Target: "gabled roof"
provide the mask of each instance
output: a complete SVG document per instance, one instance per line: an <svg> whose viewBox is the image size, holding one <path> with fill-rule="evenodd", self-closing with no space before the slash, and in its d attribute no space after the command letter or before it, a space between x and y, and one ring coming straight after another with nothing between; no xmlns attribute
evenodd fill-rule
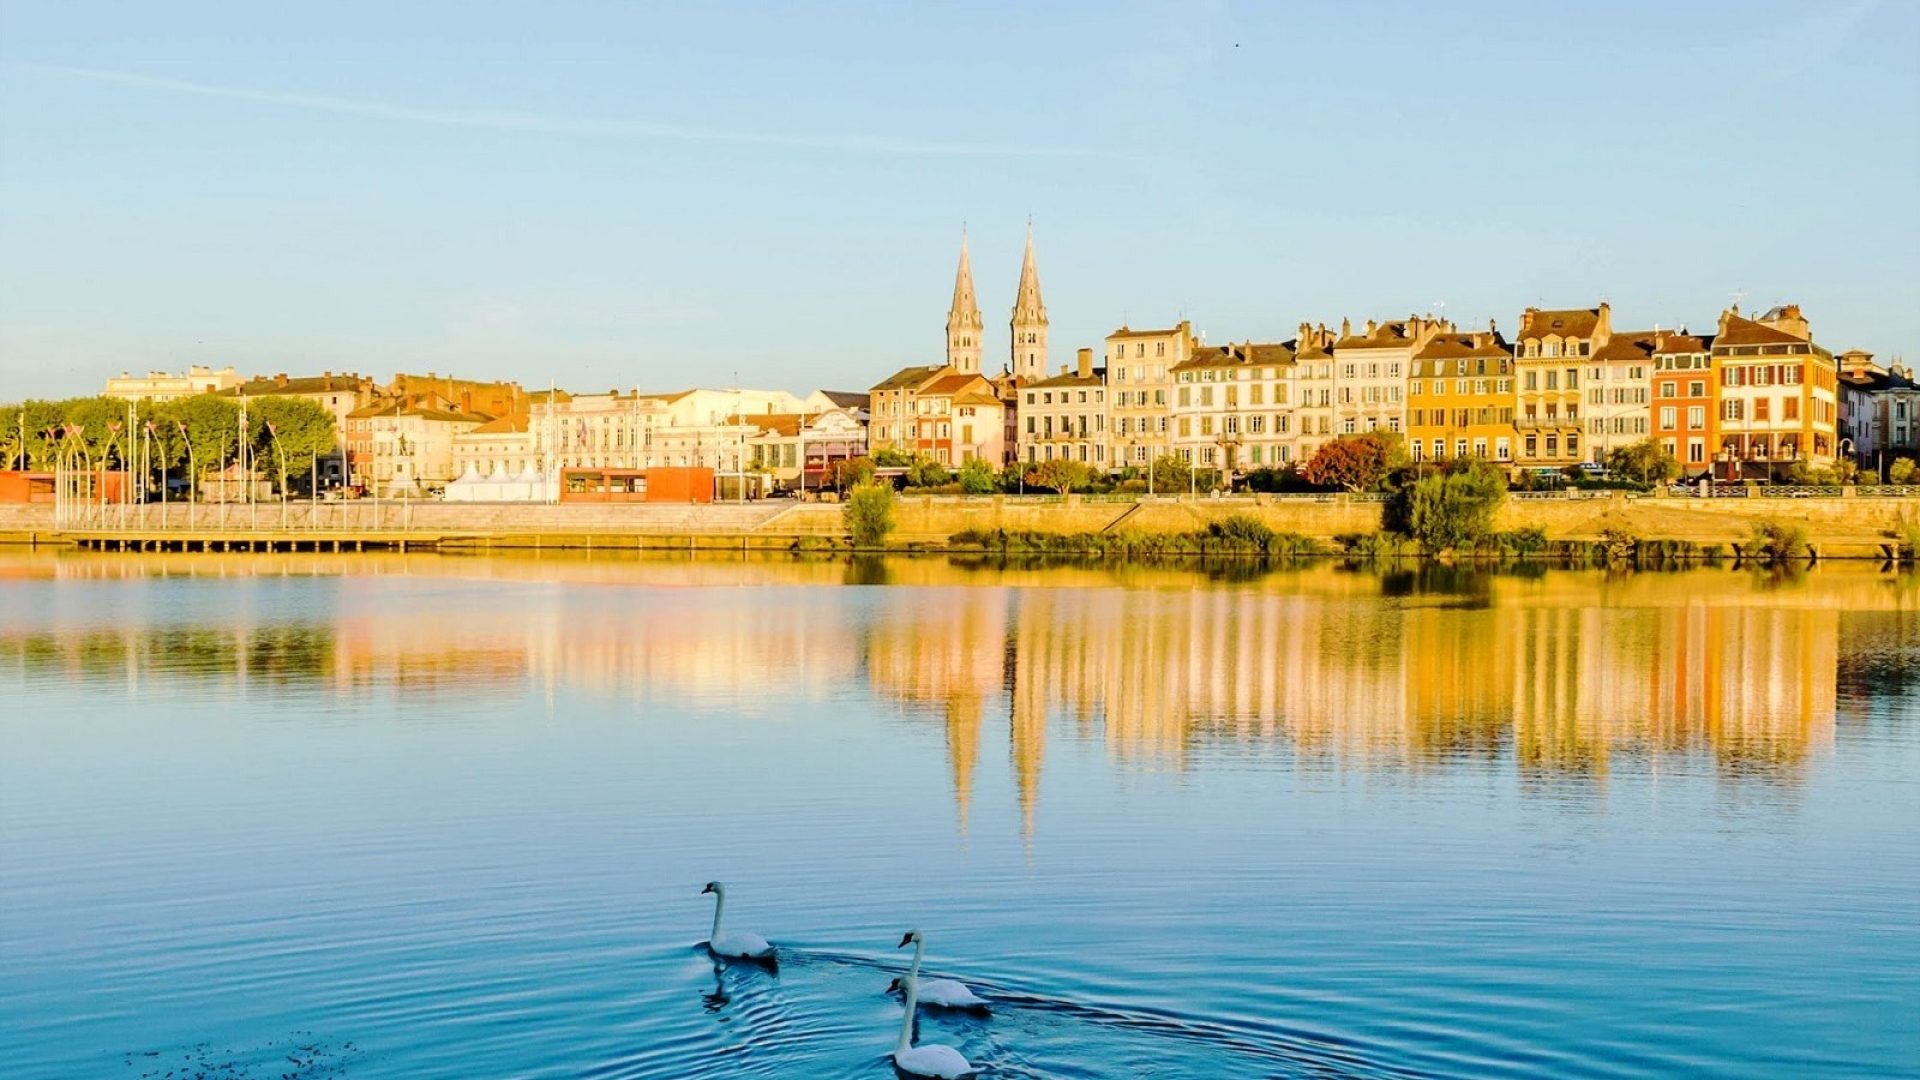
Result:
<svg viewBox="0 0 1920 1080"><path fill-rule="evenodd" d="M982 390L970 390L956 395L953 399L955 404L979 405L987 405L998 406L1004 404L997 395Z"/></svg>
<svg viewBox="0 0 1920 1080"><path fill-rule="evenodd" d="M1652 330L1612 332L1606 345L1596 351L1587 359L1597 362L1644 362L1653 355L1658 332Z"/></svg>
<svg viewBox="0 0 1920 1080"><path fill-rule="evenodd" d="M870 402L869 394L865 392L823 390L818 392L839 408L866 408Z"/></svg>
<svg viewBox="0 0 1920 1080"><path fill-rule="evenodd" d="M1415 355L1415 360L1428 360L1466 358L1512 358L1511 346L1496 333L1483 333L1450 333L1438 335Z"/></svg>
<svg viewBox="0 0 1920 1080"><path fill-rule="evenodd" d="M1723 316L1721 331L1715 343L1715 347L1745 346L1775 344L1811 344L1804 339L1727 311Z"/></svg>
<svg viewBox="0 0 1920 1080"><path fill-rule="evenodd" d="M929 382L919 388L918 392L923 395L955 395L972 388L974 383L983 383L990 386L985 377L977 374L953 372L948 374L939 374ZM947 369L936 369L937 373Z"/></svg>
<svg viewBox="0 0 1920 1080"><path fill-rule="evenodd" d="M938 365L904 367L871 388L870 393L919 387L946 368Z"/></svg>
<svg viewBox="0 0 1920 1080"><path fill-rule="evenodd" d="M1524 313L1519 334L1520 339L1541 339L1549 336L1591 338L1597 330L1600 317L1600 308L1587 309L1529 309Z"/></svg>
<svg viewBox="0 0 1920 1080"><path fill-rule="evenodd" d="M1179 334L1185 325L1185 323L1164 329L1151 329L1135 330L1123 325L1117 330L1106 336L1110 338L1165 336Z"/></svg>
<svg viewBox="0 0 1920 1080"><path fill-rule="evenodd" d="M1371 333L1350 334L1339 339L1335 344L1335 349L1355 349L1401 347L1414 340L1414 334L1406 321L1392 321L1377 324Z"/></svg>
<svg viewBox="0 0 1920 1080"><path fill-rule="evenodd" d="M467 434L484 435L526 433L529 428L529 417L525 414L517 414L491 420L477 427Z"/></svg>
<svg viewBox="0 0 1920 1080"><path fill-rule="evenodd" d="M1695 335L1676 333L1666 333L1653 350L1655 355L1693 354L1710 351L1715 339L1713 334Z"/></svg>
<svg viewBox="0 0 1920 1080"><path fill-rule="evenodd" d="M789 413L755 414L737 415L727 418L727 423L740 423L757 428L762 432L783 436L797 436L805 419L799 414Z"/></svg>

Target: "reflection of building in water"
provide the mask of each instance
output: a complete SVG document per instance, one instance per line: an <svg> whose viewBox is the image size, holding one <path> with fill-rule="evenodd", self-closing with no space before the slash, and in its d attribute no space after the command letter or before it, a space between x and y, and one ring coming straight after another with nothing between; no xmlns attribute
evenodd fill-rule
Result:
<svg viewBox="0 0 1920 1080"><path fill-rule="evenodd" d="M1007 677L1008 591L1001 589L889 589L876 592L876 607L865 625L865 655L869 679L875 692L913 707L935 707L944 722L958 822L963 831L967 824L983 714L987 700L1003 691ZM845 618L844 609L829 617Z"/></svg>

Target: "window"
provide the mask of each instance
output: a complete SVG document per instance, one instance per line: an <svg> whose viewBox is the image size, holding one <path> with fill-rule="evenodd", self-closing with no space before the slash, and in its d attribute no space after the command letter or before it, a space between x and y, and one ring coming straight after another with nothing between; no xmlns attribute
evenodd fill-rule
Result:
<svg viewBox="0 0 1920 1080"><path fill-rule="evenodd" d="M1790 421L1798 421L1800 412L1799 407L1801 401L1796 397L1787 397L1783 401L1782 419Z"/></svg>
<svg viewBox="0 0 1920 1080"><path fill-rule="evenodd" d="M1661 407L1659 414L1659 427L1664 430L1670 430L1674 428L1677 422L1677 408L1672 406Z"/></svg>

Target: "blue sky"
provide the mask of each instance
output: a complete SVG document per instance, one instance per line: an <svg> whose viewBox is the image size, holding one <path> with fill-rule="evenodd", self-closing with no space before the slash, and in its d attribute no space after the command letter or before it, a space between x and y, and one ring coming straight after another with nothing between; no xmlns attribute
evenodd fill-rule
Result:
<svg viewBox="0 0 1920 1080"><path fill-rule="evenodd" d="M992 365L1002 362L1026 219L1033 216L1056 365L1120 324L1166 324L1188 315L1214 340L1288 338L1297 323L1429 312L1512 328L1521 307L1614 303L1616 327L1707 325L1738 290L1749 307L1799 301L1824 345L1920 358L1920 6L1901 0L1855 3L894 4L359 3L185 4L0 1L0 398L90 392L108 373L202 362L263 372L436 370L585 389L731 383L864 388L901 364L938 362L961 224L968 222Z"/></svg>

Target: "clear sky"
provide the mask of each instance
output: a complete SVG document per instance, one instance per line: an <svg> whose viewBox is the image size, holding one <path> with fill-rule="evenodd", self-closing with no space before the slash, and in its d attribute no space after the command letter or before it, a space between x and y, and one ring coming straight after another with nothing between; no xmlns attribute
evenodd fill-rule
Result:
<svg viewBox="0 0 1920 1080"><path fill-rule="evenodd" d="M1920 7L1909 0L1846 3L874 4L365 2L212 4L0 1L0 398L92 392L109 373L199 362L264 372L433 370L584 389L746 384L862 389L902 364L938 362L962 221L968 224L992 367L1002 362L1026 219L1033 215L1056 366L1119 325L1168 324L1187 314L1214 341L1289 338L1298 323L1426 312L1512 329L1521 307L1614 304L1616 328L1709 324L1738 291L1749 308L1799 301L1824 345L1920 357Z"/></svg>

